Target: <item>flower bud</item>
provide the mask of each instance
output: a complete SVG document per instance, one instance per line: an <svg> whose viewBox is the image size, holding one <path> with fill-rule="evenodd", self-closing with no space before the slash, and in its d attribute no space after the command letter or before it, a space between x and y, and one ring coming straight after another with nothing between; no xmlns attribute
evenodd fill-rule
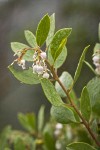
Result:
<svg viewBox="0 0 100 150"><path fill-rule="evenodd" d="M25 64L25 60L23 58L19 63L18 61L18 65L22 67L22 69L26 69Z"/></svg>
<svg viewBox="0 0 100 150"><path fill-rule="evenodd" d="M58 137L60 135L61 131L61 130L56 129L54 132L55 137Z"/></svg>
<svg viewBox="0 0 100 150"><path fill-rule="evenodd" d="M38 74L42 74L43 72L43 67L38 65L37 66L37 72Z"/></svg>
<svg viewBox="0 0 100 150"><path fill-rule="evenodd" d="M36 65L31 66L33 67L33 73L37 73L37 65Z"/></svg>
<svg viewBox="0 0 100 150"><path fill-rule="evenodd" d="M46 71L43 75L43 79L44 78L48 79L49 77L49 75Z"/></svg>
<svg viewBox="0 0 100 150"><path fill-rule="evenodd" d="M63 127L64 126L60 123L57 123L56 125L56 129L62 129Z"/></svg>
<svg viewBox="0 0 100 150"><path fill-rule="evenodd" d="M61 150L62 149L62 145L61 145L60 141L56 141L56 142L55 146L57 150Z"/></svg>
<svg viewBox="0 0 100 150"><path fill-rule="evenodd" d="M40 58L46 59L46 52L41 52L40 56L42 57Z"/></svg>
<svg viewBox="0 0 100 150"><path fill-rule="evenodd" d="M93 58L94 65L96 63L100 63L100 56L99 55L95 55Z"/></svg>

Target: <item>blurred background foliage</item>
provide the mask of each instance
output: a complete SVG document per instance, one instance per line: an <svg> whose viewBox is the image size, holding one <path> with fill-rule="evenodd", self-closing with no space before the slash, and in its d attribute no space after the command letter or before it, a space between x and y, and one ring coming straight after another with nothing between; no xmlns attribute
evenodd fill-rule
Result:
<svg viewBox="0 0 100 150"><path fill-rule="evenodd" d="M79 0L60 0L62 1L54 0L19 0L21 1L15 0L0 0L0 131L5 125L11 124L15 128L21 128L17 120L17 113L22 112L24 113L33 111L37 113L39 108L41 104L46 104L46 110L49 114L49 109L50 105L44 96L40 86L39 85L31 86L20 84L12 75L6 67L13 61L13 53L10 47L10 42L16 41L26 43L24 36L24 30L28 29L35 33L36 26L44 14L49 13L50 15L55 12L56 14L56 29L67 27L72 27L73 29L71 36L70 36L67 44L68 52L68 57L66 61L61 69L59 69L59 76L63 70L70 72L73 76L80 56L85 46L91 45L87 55L87 58L90 63L92 63L91 59L93 48L96 42L98 42L98 25L100 21L100 0L83 0L85 1ZM75 91L79 97L83 86L94 76L90 70L84 65L82 72L78 82L75 87Z"/></svg>

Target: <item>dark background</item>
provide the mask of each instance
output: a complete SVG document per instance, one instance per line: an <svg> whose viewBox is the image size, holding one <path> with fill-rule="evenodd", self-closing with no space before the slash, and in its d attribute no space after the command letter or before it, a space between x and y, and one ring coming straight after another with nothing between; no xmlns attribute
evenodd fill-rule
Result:
<svg viewBox="0 0 100 150"><path fill-rule="evenodd" d="M67 27L72 27L73 29L71 36L70 36L67 44L68 52L68 57L66 61L61 69L59 69L59 75L65 70L71 73L73 76L80 56L85 46L91 45L86 57L89 62L92 63L91 59L93 48L96 42L98 42L98 26L100 19L100 0L61 0L19 0L21 1L15 0L0 0L0 129L11 123L14 128L19 128L20 126L17 120L17 112L29 112L33 111L37 112L42 103L46 105L46 110L49 112L50 105L43 94L42 90L40 85L31 86L22 84L14 78L7 68L8 65L12 62L14 58L10 46L10 42L15 41L26 43L24 35L24 30L28 29L35 33L36 27L40 19L47 13L50 15L55 12L56 14L56 30L60 28ZM90 70L84 65L82 70L81 75L75 87L75 91L79 97L83 86L94 76Z"/></svg>

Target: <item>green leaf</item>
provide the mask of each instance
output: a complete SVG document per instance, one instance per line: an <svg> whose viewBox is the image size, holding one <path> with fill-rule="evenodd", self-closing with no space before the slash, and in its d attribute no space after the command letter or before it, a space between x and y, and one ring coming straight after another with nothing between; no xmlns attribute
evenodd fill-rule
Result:
<svg viewBox="0 0 100 150"><path fill-rule="evenodd" d="M8 146L8 136L11 135L12 132L11 127L12 126L8 126L4 128L0 135L0 150L4 150L4 148Z"/></svg>
<svg viewBox="0 0 100 150"><path fill-rule="evenodd" d="M84 48L86 49L84 49L82 54L79 60L79 62L74 76L74 84L76 82L80 74L84 60L85 60L85 56L87 51L89 47L88 45L87 47Z"/></svg>
<svg viewBox="0 0 100 150"><path fill-rule="evenodd" d="M50 136L52 135L48 132L45 132L44 135L44 144L46 145L47 149L48 150L55 150L55 142L53 136Z"/></svg>
<svg viewBox="0 0 100 150"><path fill-rule="evenodd" d="M81 112L84 118L88 121L89 121L91 114L91 106L90 99L88 91L86 87L84 87L81 94Z"/></svg>
<svg viewBox="0 0 100 150"><path fill-rule="evenodd" d="M95 114L96 115L98 116L96 117L100 117L100 98L99 101L98 100L92 108L92 110Z"/></svg>
<svg viewBox="0 0 100 150"><path fill-rule="evenodd" d="M92 107L98 102L100 101L100 78L98 77L96 77L94 78L88 82L87 86L87 90L88 90L91 102Z"/></svg>
<svg viewBox="0 0 100 150"><path fill-rule="evenodd" d="M72 143L67 146L67 148L68 146L67 150L70 150L68 149L69 147L71 150L97 150L95 148L90 145L86 143L80 142L74 142L76 143Z"/></svg>
<svg viewBox="0 0 100 150"><path fill-rule="evenodd" d="M100 48L100 43L96 43L94 47L94 53L96 53Z"/></svg>
<svg viewBox="0 0 100 150"><path fill-rule="evenodd" d="M51 114L54 119L58 122L64 124L66 124L76 122L73 111L68 107L66 106L67 107L63 106L61 106L55 107L57 106L52 106L51 110Z"/></svg>
<svg viewBox="0 0 100 150"><path fill-rule="evenodd" d="M54 63L54 61L52 57L50 49L48 49L48 60L51 65L54 65L54 69L55 67L56 69L62 66L65 60L66 60L67 54L67 48L65 46L62 50L62 51L58 57Z"/></svg>
<svg viewBox="0 0 100 150"><path fill-rule="evenodd" d="M41 107L38 114L38 131L41 132L43 128L44 122L44 108L46 107L42 106Z"/></svg>
<svg viewBox="0 0 100 150"><path fill-rule="evenodd" d="M40 21L37 28L36 33L36 40L38 45L41 46L43 45L48 35L50 27L50 19L48 15L48 14L44 16Z"/></svg>
<svg viewBox="0 0 100 150"><path fill-rule="evenodd" d="M36 39L34 35L31 31L27 30L25 30L25 37L27 41L31 47L36 48L37 46L37 44Z"/></svg>
<svg viewBox="0 0 100 150"><path fill-rule="evenodd" d="M52 40L54 34L55 28L55 13L53 13L50 17L50 28L47 39L46 38L46 42L47 48L49 46Z"/></svg>
<svg viewBox="0 0 100 150"><path fill-rule="evenodd" d="M18 119L19 121L22 126L23 127L27 130L32 133L32 131L33 133L36 126L36 122L34 114L29 114L25 115L21 113L18 114Z"/></svg>
<svg viewBox="0 0 100 150"><path fill-rule="evenodd" d="M11 45L11 49L16 53L19 51L21 51L26 48L28 48L30 47L22 43L16 42L12 42ZM34 51L32 50L28 50L24 56L23 55L23 59L25 59L27 61L33 61L33 57ZM18 55L19 57L19 54Z"/></svg>
<svg viewBox="0 0 100 150"><path fill-rule="evenodd" d="M54 86L48 79L41 79L41 84L45 95L52 105L57 106L59 106L63 104L62 100L61 99Z"/></svg>
<svg viewBox="0 0 100 150"><path fill-rule="evenodd" d="M67 90L70 89L73 83L73 80L70 74L69 73L64 71L60 77L59 78L60 80ZM61 87L57 81L55 84L55 87L57 91L61 97L66 97L66 95L62 88Z"/></svg>
<svg viewBox="0 0 100 150"><path fill-rule="evenodd" d="M91 69L94 74L96 74L94 68L86 61L83 62Z"/></svg>
<svg viewBox="0 0 100 150"><path fill-rule="evenodd" d="M19 137L15 140L14 145L14 150L25 150L26 149L22 139Z"/></svg>
<svg viewBox="0 0 100 150"><path fill-rule="evenodd" d="M34 113L27 113L26 115L27 121L29 125L30 126L32 131L36 129L36 117Z"/></svg>
<svg viewBox="0 0 100 150"><path fill-rule="evenodd" d="M91 128L93 132L97 134L98 130L98 125L96 119L94 119L91 125Z"/></svg>
<svg viewBox="0 0 100 150"><path fill-rule="evenodd" d="M65 46L67 37L70 35L72 29L70 28L63 28L65 29L61 29L56 32L54 36L50 45L51 53L52 56L54 60L55 61L62 51L63 47Z"/></svg>
<svg viewBox="0 0 100 150"><path fill-rule="evenodd" d="M38 84L40 82L39 79L38 75L33 73L32 68L30 68L27 70L20 70L22 71L15 69L13 65L11 65L8 67L9 69L16 78L21 82L27 84Z"/></svg>

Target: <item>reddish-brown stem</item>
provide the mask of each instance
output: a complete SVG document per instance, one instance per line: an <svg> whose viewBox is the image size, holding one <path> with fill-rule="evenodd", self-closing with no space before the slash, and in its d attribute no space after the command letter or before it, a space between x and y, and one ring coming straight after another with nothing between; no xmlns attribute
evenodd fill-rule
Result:
<svg viewBox="0 0 100 150"><path fill-rule="evenodd" d="M59 80L58 76L55 71L52 65L51 67L49 63L48 63L50 68L53 75L53 77L59 84L62 88L66 95L71 105L77 113L81 120L84 125L88 131L92 138L99 147L100 147L100 143L96 138L90 127L88 123L84 118L76 106L71 98L70 99L69 91L67 91L67 90L60 80Z"/></svg>

